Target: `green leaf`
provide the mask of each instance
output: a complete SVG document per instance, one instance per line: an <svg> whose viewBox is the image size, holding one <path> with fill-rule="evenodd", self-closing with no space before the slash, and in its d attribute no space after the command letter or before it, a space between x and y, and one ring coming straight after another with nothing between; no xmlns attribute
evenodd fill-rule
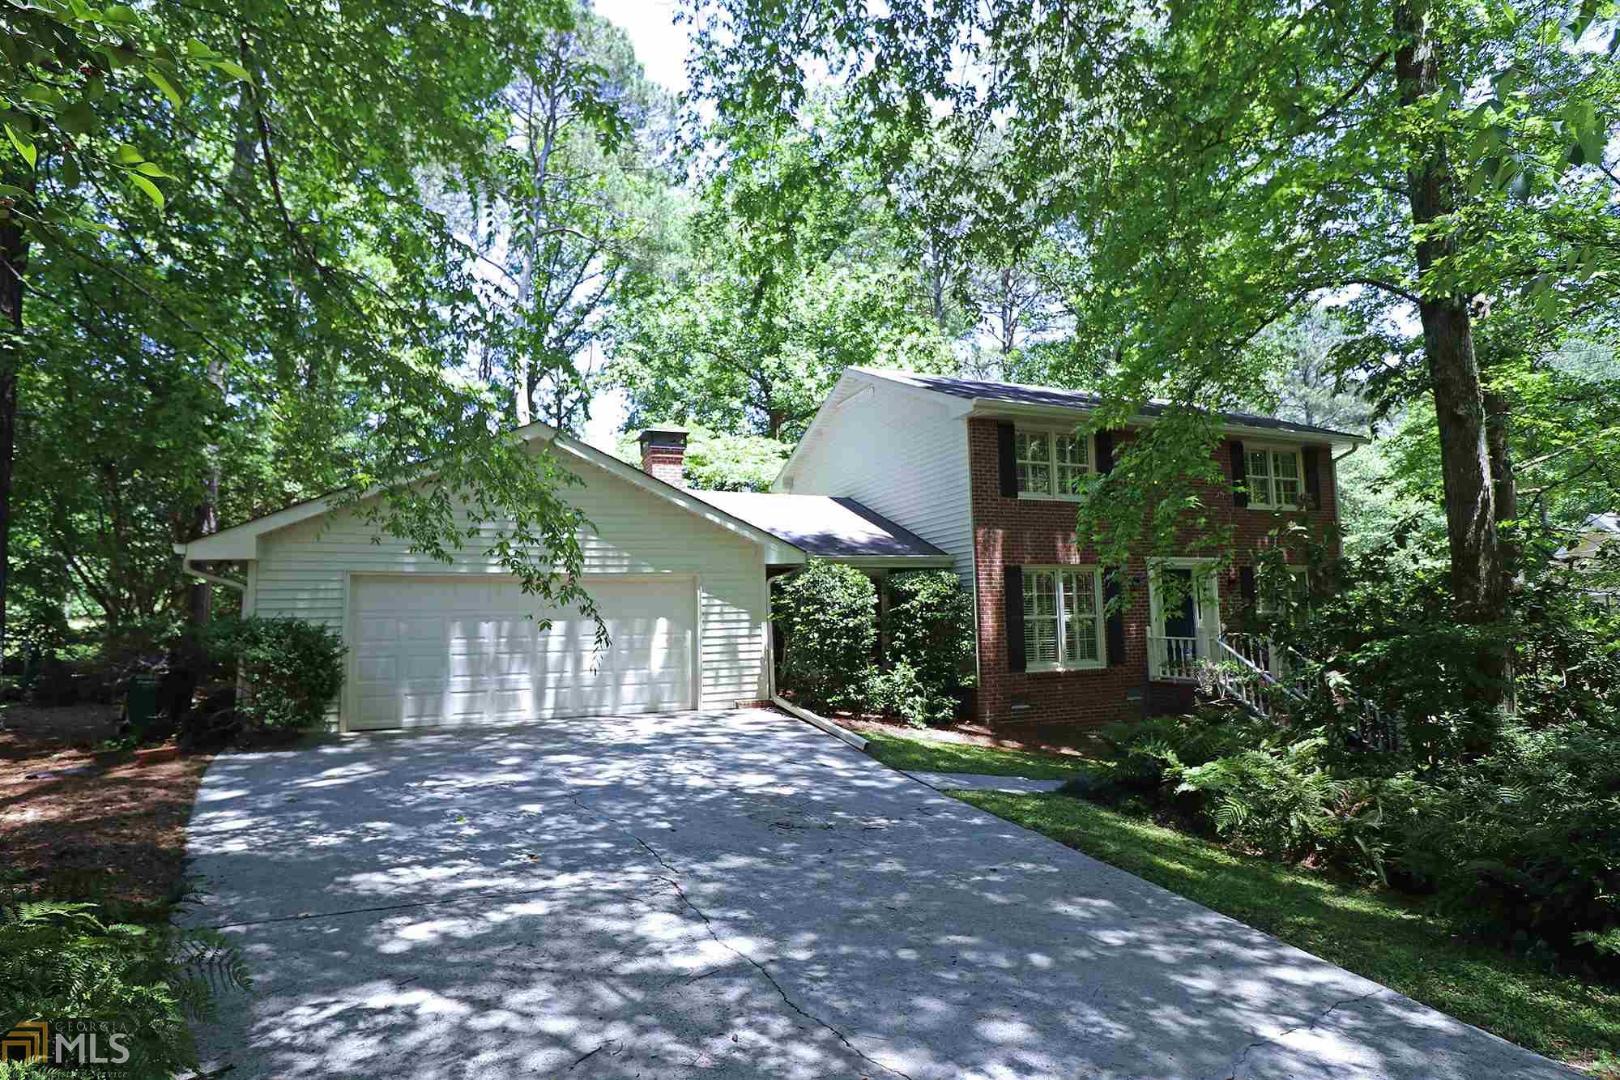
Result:
<svg viewBox="0 0 1620 1080"><path fill-rule="evenodd" d="M115 156L117 163L124 165L134 165L146 160L143 154L133 145L125 143L120 145L117 149Z"/></svg>
<svg viewBox="0 0 1620 1080"><path fill-rule="evenodd" d="M62 156L60 167L60 178L63 185L70 189L78 186L82 180L81 170L75 155L68 153Z"/></svg>
<svg viewBox="0 0 1620 1080"><path fill-rule="evenodd" d="M218 58L205 61L208 65L221 70L239 80L252 83L251 75L246 68L236 62L223 58Z"/></svg>
<svg viewBox="0 0 1620 1080"><path fill-rule="evenodd" d="M88 102L82 100L71 103L58 114L58 122L65 132L75 135L86 135L94 129L96 119L95 112Z"/></svg>
<svg viewBox="0 0 1620 1080"><path fill-rule="evenodd" d="M183 105L183 100L178 90L168 78L155 67L150 66L145 70L148 77L164 94L174 109L179 110Z"/></svg>
<svg viewBox="0 0 1620 1080"><path fill-rule="evenodd" d="M135 171L140 174L148 177L159 178L173 178L171 174L167 172L155 163L150 161L144 161L135 167Z"/></svg>
<svg viewBox="0 0 1620 1080"><path fill-rule="evenodd" d="M37 156L37 150L27 134L20 132L9 123L4 125L5 132L12 145L24 159L31 169L36 168Z"/></svg>
<svg viewBox="0 0 1620 1080"><path fill-rule="evenodd" d="M160 188L151 180L135 172L129 172L128 178L132 184L147 195L160 211L164 208L166 200Z"/></svg>

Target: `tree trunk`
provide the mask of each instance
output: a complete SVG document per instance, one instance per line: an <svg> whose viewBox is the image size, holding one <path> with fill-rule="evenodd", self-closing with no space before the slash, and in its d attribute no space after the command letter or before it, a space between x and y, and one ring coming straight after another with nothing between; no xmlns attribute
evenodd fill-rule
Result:
<svg viewBox="0 0 1620 1080"><path fill-rule="evenodd" d="M1508 402L1502 394L1487 390L1483 395L1489 457L1493 488L1494 515L1498 530L1501 569L1504 591L1508 590L1518 570L1518 545L1501 536L1503 524L1515 521L1518 516L1516 474L1510 446L1510 412Z"/></svg>
<svg viewBox="0 0 1620 1080"><path fill-rule="evenodd" d="M18 407L18 380L23 364L23 329L24 275L30 241L20 222L10 215L0 225L0 659L4 656L8 630L7 605L9 594L9 545L11 522L11 502ZM35 178L31 172L28 176L5 175L5 182L32 192Z"/></svg>
<svg viewBox="0 0 1620 1080"><path fill-rule="evenodd" d="M1481 381L1466 296L1432 294L1420 283L1436 263L1453 252L1454 237L1430 234L1415 245L1421 297L1418 305L1439 433L1453 593L1459 619L1471 623L1489 623L1505 616L1505 601ZM1433 40L1428 37L1427 0L1396 0L1395 28L1401 42L1395 59L1400 103L1412 107L1440 87L1439 65ZM1441 137L1427 134L1409 148L1408 193L1414 225L1422 228L1452 215L1455 181Z"/></svg>

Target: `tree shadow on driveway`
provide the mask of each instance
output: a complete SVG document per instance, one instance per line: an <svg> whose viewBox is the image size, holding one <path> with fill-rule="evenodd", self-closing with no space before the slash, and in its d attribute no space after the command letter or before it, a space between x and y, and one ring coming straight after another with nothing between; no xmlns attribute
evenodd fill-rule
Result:
<svg viewBox="0 0 1620 1080"><path fill-rule="evenodd" d="M978 1077L1272 1077L1549 1078L1576 1074L1086 856L939 794L794 721L767 712L738 712L558 722L451 734L367 737L295 752L227 755L216 760L199 795L190 833L191 870L205 891L187 921L221 928L239 940L257 981L250 995L228 997L199 1037L210 1063L234 1065L233 1077L565 1076Z"/></svg>

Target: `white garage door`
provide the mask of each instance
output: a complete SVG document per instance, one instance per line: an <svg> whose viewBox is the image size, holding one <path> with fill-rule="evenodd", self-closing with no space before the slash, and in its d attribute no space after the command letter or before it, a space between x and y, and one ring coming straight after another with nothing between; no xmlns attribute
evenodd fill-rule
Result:
<svg viewBox="0 0 1620 1080"><path fill-rule="evenodd" d="M612 642L606 650L595 649L596 622L572 611L545 611L513 581L415 576L363 576L352 579L353 633L348 728L362 729L520 722L544 717L660 711L693 707L696 588L693 577L591 578L584 583L604 619ZM543 616L553 620L548 630L538 625Z"/></svg>

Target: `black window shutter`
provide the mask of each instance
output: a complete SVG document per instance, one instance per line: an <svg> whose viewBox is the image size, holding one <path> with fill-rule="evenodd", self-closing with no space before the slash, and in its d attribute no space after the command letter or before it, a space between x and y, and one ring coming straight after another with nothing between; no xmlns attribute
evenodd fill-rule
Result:
<svg viewBox="0 0 1620 1080"><path fill-rule="evenodd" d="M1304 487L1308 508L1319 509L1321 504L1320 448L1312 446L1302 448L1301 463L1304 474Z"/></svg>
<svg viewBox="0 0 1620 1080"><path fill-rule="evenodd" d="M1108 666L1117 666L1125 663L1125 635L1123 611L1118 608L1117 602L1120 594L1120 590L1117 573L1104 573L1105 619L1105 643Z"/></svg>
<svg viewBox="0 0 1620 1080"><path fill-rule="evenodd" d="M1256 573L1254 566L1242 566L1238 568L1240 594L1244 602L1251 608L1255 606L1257 599Z"/></svg>
<svg viewBox="0 0 1620 1080"><path fill-rule="evenodd" d="M1246 489L1246 461L1243 442L1234 440L1231 444L1231 459L1232 481L1234 493L1234 505L1241 508L1249 505L1248 493Z"/></svg>
<svg viewBox="0 0 1620 1080"><path fill-rule="evenodd" d="M1010 422L999 422L997 428L999 484L1000 494L1005 497L1016 497L1018 493L1018 481L1016 459L1015 425Z"/></svg>
<svg viewBox="0 0 1620 1080"><path fill-rule="evenodd" d="M1023 672L1026 668L1024 629L1024 603L1022 581L1022 570L1020 566L1009 565L1004 568L1004 610L1008 668L1012 672Z"/></svg>
<svg viewBox="0 0 1620 1080"><path fill-rule="evenodd" d="M1108 474L1112 470L1113 460L1114 432L1110 430L1103 430L1096 433L1094 438L1095 442L1096 470L1098 474Z"/></svg>

